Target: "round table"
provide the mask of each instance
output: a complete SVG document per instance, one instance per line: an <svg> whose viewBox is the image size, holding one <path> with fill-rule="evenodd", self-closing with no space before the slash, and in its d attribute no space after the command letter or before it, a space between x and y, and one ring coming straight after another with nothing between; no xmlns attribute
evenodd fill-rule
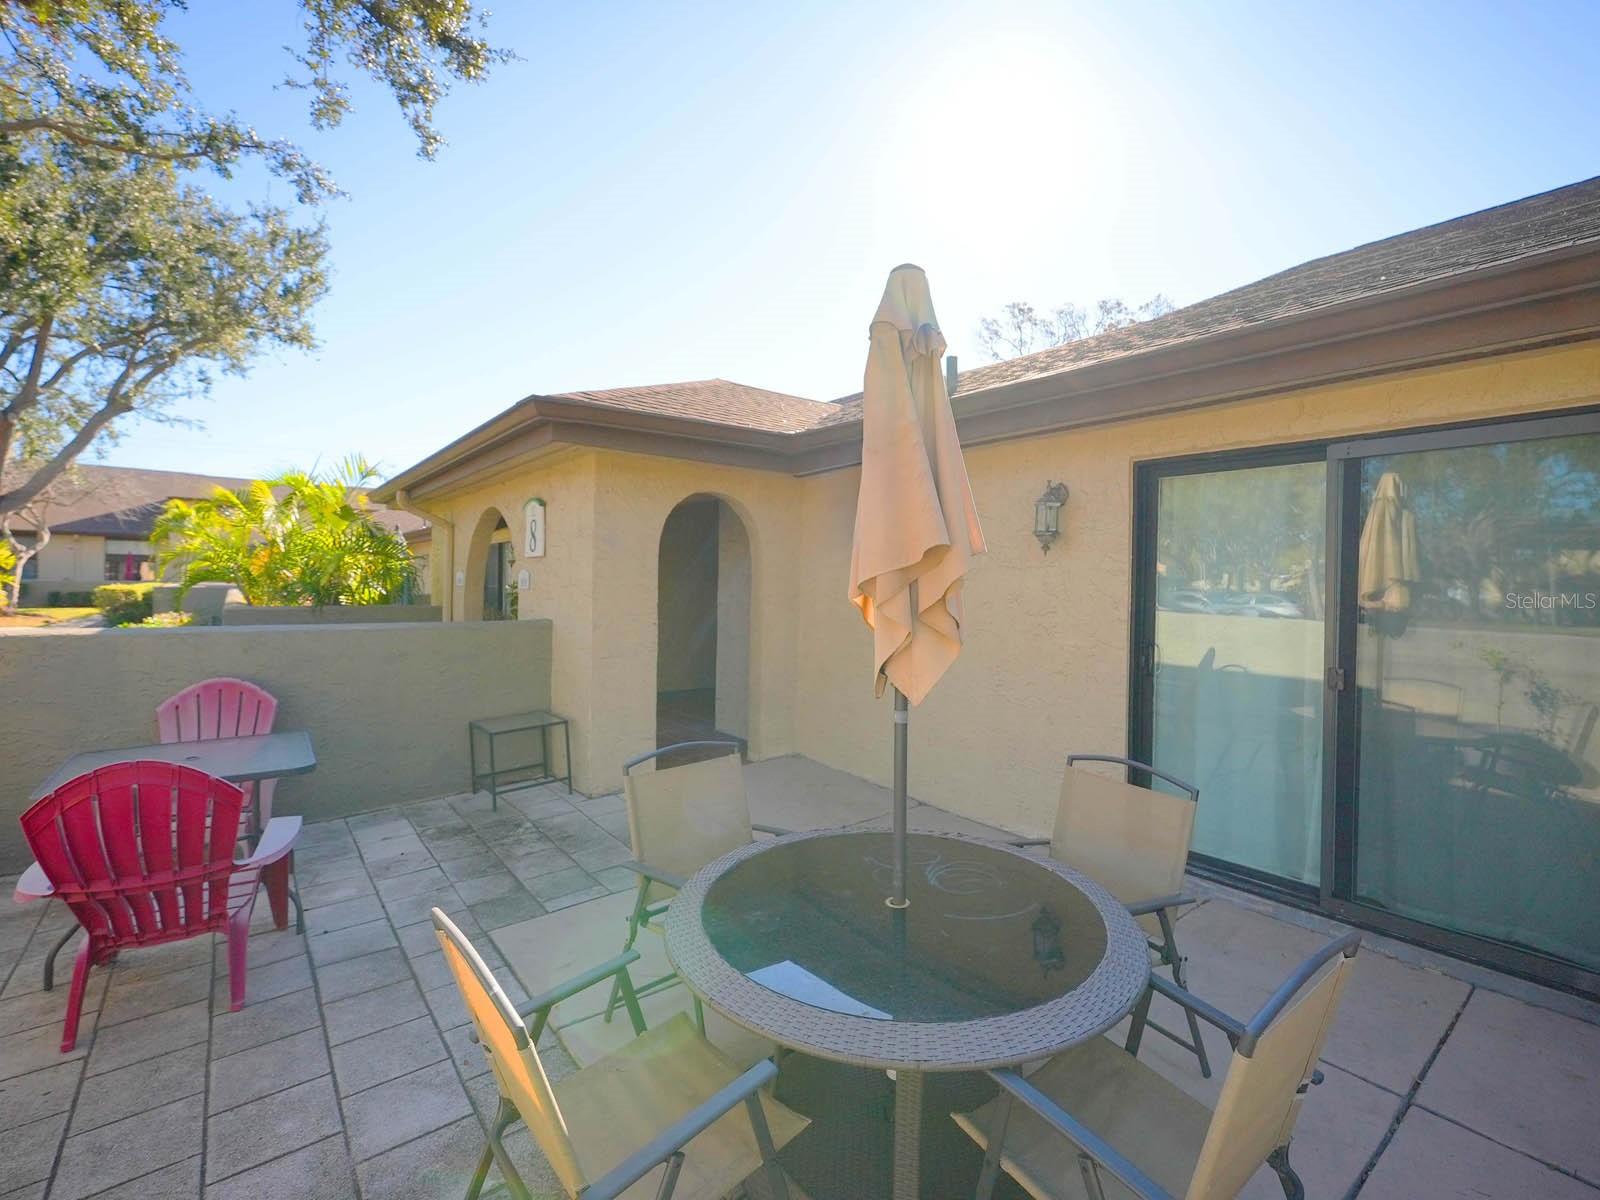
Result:
<svg viewBox="0 0 1600 1200"><path fill-rule="evenodd" d="M947 835L913 834L909 836L906 910L885 905L891 882L891 834L877 831L831 830L783 836L743 846L699 870L673 900L666 922L666 953L692 992L730 1020L781 1045L834 1061L896 1071L894 1197L907 1200L919 1194L922 1075L926 1072L979 1070L1041 1059L1103 1033L1131 1011L1149 983L1149 956L1145 936L1121 902L1080 872L1002 844Z"/></svg>

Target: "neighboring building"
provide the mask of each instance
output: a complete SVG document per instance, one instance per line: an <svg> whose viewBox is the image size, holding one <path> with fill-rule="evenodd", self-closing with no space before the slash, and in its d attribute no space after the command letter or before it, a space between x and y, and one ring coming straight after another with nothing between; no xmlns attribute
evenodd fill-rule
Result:
<svg viewBox="0 0 1600 1200"><path fill-rule="evenodd" d="M1128 753L1199 785L1195 869L1319 911L1571 988L1600 994L1600 469L1600 178L1313 261L1143 324L959 375L954 404L989 548L966 584L966 652L912 719L911 792L948 809L1025 832L1047 830L1066 752ZM554 707L571 718L575 781L590 794L617 788L624 759L686 730L715 729L747 739L752 758L796 753L886 782L890 771L888 706L873 699L869 636L845 594L860 450L859 397L826 403L715 381L529 397L387 482L374 496L430 520L432 595L454 621L501 613L509 579L520 616L552 620ZM1390 598L1404 612L1374 613L1357 599L1359 544L1369 502L1387 475L1403 483L1415 515L1421 578ZM1047 554L1034 534L1035 503L1052 480L1069 484L1059 539ZM539 554L529 553L526 513L537 499Z"/></svg>
<svg viewBox="0 0 1600 1200"><path fill-rule="evenodd" d="M83 593L105 582L152 581L150 530L170 498L193 500L209 497L217 487L234 489L247 485L249 480L199 474L84 464L53 484L38 507L51 536L23 568L23 604L44 604L52 592ZM38 537L36 526L24 515L13 521L13 531L26 543Z"/></svg>
<svg viewBox="0 0 1600 1200"><path fill-rule="evenodd" d="M243 478L85 464L47 489L47 501L35 505L51 534L41 550L23 566L22 604L44 604L52 593L84 593L105 582L154 581L150 531L170 499L199 500L209 498L218 487L237 491L253 482ZM429 535L427 522L411 513L379 509L377 519L406 538L426 589ZM24 514L12 522L19 540L27 544L38 537L37 525Z"/></svg>

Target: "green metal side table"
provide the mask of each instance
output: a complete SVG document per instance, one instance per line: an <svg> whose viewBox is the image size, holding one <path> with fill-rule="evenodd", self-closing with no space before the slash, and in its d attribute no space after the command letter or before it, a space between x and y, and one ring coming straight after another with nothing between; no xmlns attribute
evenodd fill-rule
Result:
<svg viewBox="0 0 1600 1200"><path fill-rule="evenodd" d="M468 726L471 787L474 792L486 786L491 795L493 808L497 811L499 795L503 790L546 783L564 783L571 795L570 729L567 718L544 709L470 721ZM496 742L499 738L537 732L540 751L538 760L507 763L497 755ZM551 761L551 731L559 727L563 741L562 775L555 774Z"/></svg>

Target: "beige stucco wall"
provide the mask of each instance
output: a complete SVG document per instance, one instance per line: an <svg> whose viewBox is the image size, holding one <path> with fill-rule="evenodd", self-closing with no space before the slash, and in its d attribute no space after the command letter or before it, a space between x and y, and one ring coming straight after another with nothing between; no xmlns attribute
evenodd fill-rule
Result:
<svg viewBox="0 0 1600 1200"><path fill-rule="evenodd" d="M1052 816L1062 756L1069 750L1125 752L1134 468L1141 460L1375 432L1600 403L1600 346L1589 344L1364 381L968 449L968 465L989 545L967 584L969 641L961 659L911 720L912 795L973 817L1026 832L1044 832ZM620 761L653 744L657 642L657 553L663 522L675 504L696 493L721 496L744 523L750 542L748 733L752 758L797 752L886 784L890 774L888 700L873 700L868 634L845 594L858 470L805 478L635 454L571 449L505 469L498 481L424 501L456 522L452 570L466 567L468 540L486 505L500 505L521 545L521 503L536 494L548 501L548 557L533 565L533 587L521 600L521 613L553 621L553 704L572 718L577 785L591 794L618 786ZM1052 478L1071 486L1060 542L1046 556L1031 534L1034 500Z"/></svg>
<svg viewBox="0 0 1600 1200"><path fill-rule="evenodd" d="M1133 468L1142 460L1365 433L1600 403L1600 347L1591 344L1311 390L1184 413L969 449L966 460L989 547L967 584L968 639L962 657L911 719L911 794L971 817L1029 833L1045 833L1054 811L1062 756L1070 750L1126 753ZM867 631L844 596L858 472L853 469L806 481L800 531L798 686L794 706L794 750L885 784L890 777L888 700L872 700ZM1063 536L1047 556L1032 535L1034 501L1050 479L1067 480L1072 494L1063 514Z"/></svg>
<svg viewBox="0 0 1600 1200"><path fill-rule="evenodd" d="M718 731L743 738L748 736L750 659L751 566L749 536L738 516L725 504L719 504L718 540L716 676L715 681L715 723Z"/></svg>
<svg viewBox="0 0 1600 1200"><path fill-rule="evenodd" d="M315 772L279 783L274 808L315 818L339 815L465 790L468 785L466 723L473 718L549 705L550 625L545 621L511 623L178 628L165 630L14 631L0 638L0 739L5 748L0 778L0 871L17 869L27 861L16 819L34 788L75 752L147 743L156 737L154 710L161 700L199 679L234 675L257 682L279 698L278 729L308 729L319 761Z"/></svg>

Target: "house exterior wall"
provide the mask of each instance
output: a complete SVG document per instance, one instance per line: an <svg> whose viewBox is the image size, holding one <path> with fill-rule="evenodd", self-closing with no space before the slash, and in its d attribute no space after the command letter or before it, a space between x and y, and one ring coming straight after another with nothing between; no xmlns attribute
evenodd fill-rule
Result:
<svg viewBox="0 0 1600 1200"><path fill-rule="evenodd" d="M964 654L911 720L911 794L976 819L1035 835L1052 821L1063 756L1070 750L1122 753L1126 748L1134 469L1142 461L1600 404L1600 345L1588 343L1324 387L968 448L967 464L989 547L967 582L968 635ZM718 495L740 517L750 541L748 731L752 759L795 752L886 784L891 776L889 701L873 699L869 635L845 593L859 469L805 477L605 450L569 450L516 467L491 484L425 501L453 519L454 568L465 569L467 539L486 506L498 504L521 542L521 504L536 494L548 501L549 555L533 565L533 587L521 599L521 614L553 621L553 705L572 719L576 785L591 794L618 787L622 760L654 745L657 644L657 554L666 514L690 495ZM1049 480L1066 480L1071 489L1060 539L1046 556L1032 534L1034 502Z"/></svg>
<svg viewBox="0 0 1600 1200"><path fill-rule="evenodd" d="M970 817L1029 834L1046 834L1053 819L1063 758L1068 751L1126 753L1134 468L1140 461L1600 404L1600 345L1589 344L1399 375L973 448L965 455L988 546L965 585L968 634L962 656L911 718L909 790L913 796ZM871 699L869 635L844 593L859 471L851 469L807 481L801 518L798 682L793 749L830 765L885 783L890 782L889 701ZM1046 556L1032 534L1034 502L1049 480L1067 480L1072 493L1062 514L1062 536Z"/></svg>
<svg viewBox="0 0 1600 1200"><path fill-rule="evenodd" d="M105 582L104 575L105 537L90 535L54 534L32 560L37 569L37 575L24 581L22 600L24 604L43 604L53 591L88 591Z"/></svg>

